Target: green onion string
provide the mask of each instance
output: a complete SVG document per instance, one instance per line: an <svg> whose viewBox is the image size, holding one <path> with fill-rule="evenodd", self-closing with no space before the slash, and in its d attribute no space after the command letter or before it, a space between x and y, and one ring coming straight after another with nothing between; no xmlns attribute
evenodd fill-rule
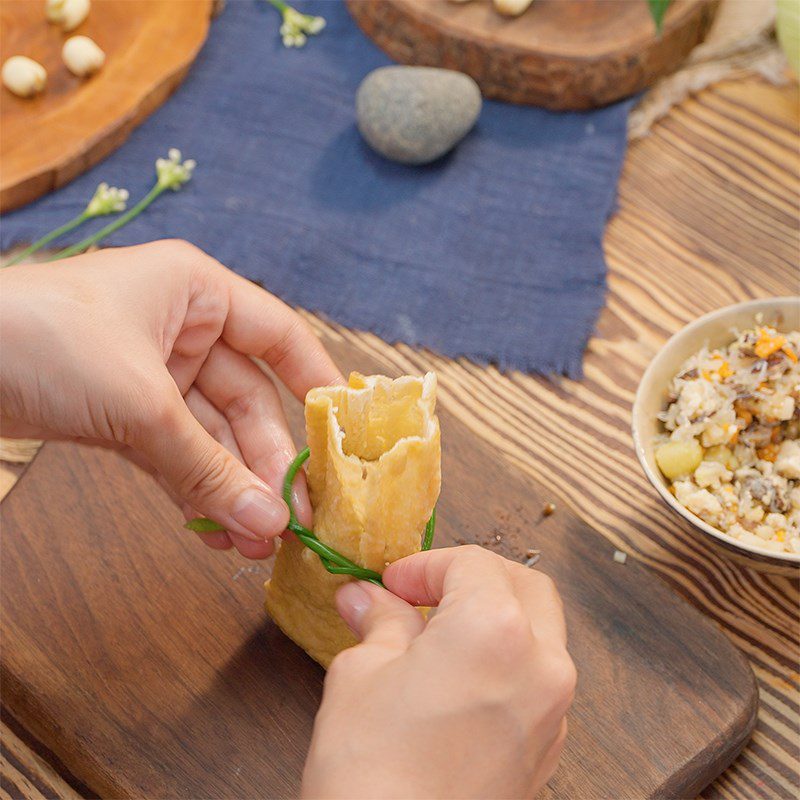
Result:
<svg viewBox="0 0 800 800"><path fill-rule="evenodd" d="M292 490L295 477L310 455L310 449L306 446L295 458L290 465L284 478L282 495L290 511L290 518L287 528L307 547L317 554L326 570L331 574L348 575L357 579L367 581L379 586L383 586L380 573L360 566L339 553L317 538L315 534L298 521L292 502ZM224 526L203 517L188 521L184 527L195 532L225 531ZM431 549L435 531L436 513L434 509L426 526L421 547L423 551Z"/></svg>
<svg viewBox="0 0 800 800"><path fill-rule="evenodd" d="M436 516L436 511L435 507L432 511L431 516L426 525L425 531L422 543L421 550L426 551L431 549L435 532Z"/></svg>

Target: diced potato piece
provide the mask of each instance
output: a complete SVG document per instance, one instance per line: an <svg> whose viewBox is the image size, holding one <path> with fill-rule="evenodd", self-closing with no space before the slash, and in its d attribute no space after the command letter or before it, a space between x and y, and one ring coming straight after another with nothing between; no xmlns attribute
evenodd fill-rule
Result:
<svg viewBox="0 0 800 800"><path fill-rule="evenodd" d="M778 474L789 479L800 479L800 441L792 440L787 439L780 445L775 462L775 469Z"/></svg>
<svg viewBox="0 0 800 800"><path fill-rule="evenodd" d="M709 461L704 459L694 472L694 479L696 484L702 488L709 488L718 489L722 483L727 483L731 479L733 474L725 468L724 464L716 461Z"/></svg>
<svg viewBox="0 0 800 800"><path fill-rule="evenodd" d="M724 445L717 445L706 450L703 460L710 461L714 461L724 465L728 470L736 470L739 465L738 460L730 448Z"/></svg>
<svg viewBox="0 0 800 800"><path fill-rule="evenodd" d="M659 445L655 452L656 463L664 475L671 480L693 473L703 460L703 449L696 439L685 441L672 441Z"/></svg>

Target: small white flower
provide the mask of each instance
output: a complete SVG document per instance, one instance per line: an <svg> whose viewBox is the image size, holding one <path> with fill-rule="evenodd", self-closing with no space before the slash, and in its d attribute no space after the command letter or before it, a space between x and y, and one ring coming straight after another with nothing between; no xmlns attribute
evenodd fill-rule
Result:
<svg viewBox="0 0 800 800"><path fill-rule="evenodd" d="M326 22L324 18L318 16L314 16L309 20L307 28L307 32L313 35L315 35L322 31L326 27Z"/></svg>
<svg viewBox="0 0 800 800"><path fill-rule="evenodd" d="M98 186L92 198L86 208L85 213L90 217L101 216L120 212L125 210L129 194L127 190L115 187L109 187L107 183L101 182Z"/></svg>
<svg viewBox="0 0 800 800"><path fill-rule="evenodd" d="M168 159L160 158L156 160L155 166L159 185L176 191L184 184L190 180L193 171L197 163L192 159L181 162L182 154L177 148L171 148L168 152Z"/></svg>
<svg viewBox="0 0 800 800"><path fill-rule="evenodd" d="M285 47L301 47L307 42L307 35L315 35L324 29L326 23L324 18L300 13L295 9L287 5L273 3L281 10L283 17L283 22L279 29Z"/></svg>

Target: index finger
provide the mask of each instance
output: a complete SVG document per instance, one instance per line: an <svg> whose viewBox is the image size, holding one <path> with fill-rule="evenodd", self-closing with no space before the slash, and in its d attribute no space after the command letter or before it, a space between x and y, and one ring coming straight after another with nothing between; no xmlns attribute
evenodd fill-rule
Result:
<svg viewBox="0 0 800 800"><path fill-rule="evenodd" d="M566 628L561 601L554 582L546 575L473 545L463 547L443 548L411 555L388 566L382 576L385 587L408 602L417 605L437 605L448 596L461 599L468 597L490 608L499 604L505 596L512 594L531 623L535 635L545 640L566 643Z"/></svg>
<svg viewBox="0 0 800 800"><path fill-rule="evenodd" d="M445 548L417 553L390 564L382 574L384 585L395 594L413 605L436 606L449 594L457 592L469 596L486 592L496 596L511 593L511 581L503 565L504 559L489 551L474 545Z"/></svg>
<svg viewBox="0 0 800 800"><path fill-rule="evenodd" d="M310 326L292 309L280 300L249 281L230 272L230 307L221 337L229 346L243 354L259 357L267 363L295 396L302 401L310 388L342 383L342 375Z"/></svg>

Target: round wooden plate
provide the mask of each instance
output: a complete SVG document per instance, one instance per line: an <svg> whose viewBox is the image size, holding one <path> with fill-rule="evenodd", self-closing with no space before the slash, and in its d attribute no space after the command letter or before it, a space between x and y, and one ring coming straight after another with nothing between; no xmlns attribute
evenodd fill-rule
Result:
<svg viewBox="0 0 800 800"><path fill-rule="evenodd" d="M367 35L390 56L401 63L444 67L468 73L477 81L485 97L561 110L590 108L605 105L638 92L677 67L695 45L702 41L712 21L718 0L674 0L666 14L661 37L657 37L645 0L538 0L517 19L499 15L489 0L455 3L444 0L346 0L351 14Z"/></svg>
<svg viewBox="0 0 800 800"><path fill-rule="evenodd" d="M43 93L32 99L20 99L3 87L0 92L0 211L6 212L72 180L121 145L133 129L160 105L179 84L206 38L211 14L212 0L94 0L89 17L75 30L67 35L44 18L44 0L1 0L0 5L0 50L3 60L13 55L26 55L42 63L48 73L47 85ZM106 63L98 74L83 81L68 72L61 58L61 48L68 35L84 34L95 40L106 53Z"/></svg>

